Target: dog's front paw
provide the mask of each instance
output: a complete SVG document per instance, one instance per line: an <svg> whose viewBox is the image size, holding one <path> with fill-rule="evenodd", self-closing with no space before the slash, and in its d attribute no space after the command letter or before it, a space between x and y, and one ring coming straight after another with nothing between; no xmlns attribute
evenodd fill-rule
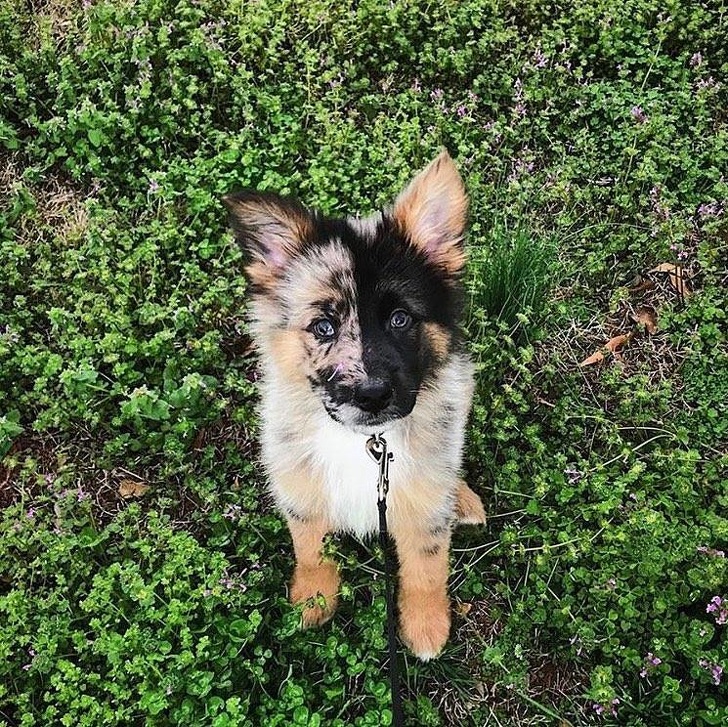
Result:
<svg viewBox="0 0 728 727"><path fill-rule="evenodd" d="M323 562L315 568L296 566L290 588L290 600L293 605L303 604L302 619L302 627L307 628L323 624L331 618L337 606L340 579L336 565L330 562Z"/></svg>
<svg viewBox="0 0 728 727"><path fill-rule="evenodd" d="M407 592L400 593L399 605L400 611L400 634L403 641L416 657L424 661L432 659L439 655L449 636L451 620L449 600L446 595L435 594L423 591Z"/></svg>
<svg viewBox="0 0 728 727"><path fill-rule="evenodd" d="M457 491L456 498L455 514L458 522L462 524L486 524L486 515L484 507L480 498L465 482L461 480Z"/></svg>

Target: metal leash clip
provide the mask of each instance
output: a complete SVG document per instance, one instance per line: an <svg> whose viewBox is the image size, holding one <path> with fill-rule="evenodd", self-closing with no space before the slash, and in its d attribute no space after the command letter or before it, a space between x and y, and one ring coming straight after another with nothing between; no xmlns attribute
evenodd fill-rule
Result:
<svg viewBox="0 0 728 727"><path fill-rule="evenodd" d="M377 485L378 495L379 501L383 501L386 497L389 487L389 463L393 458L393 454L389 453L387 447L387 442L381 434L374 434L366 441L366 449L369 455L379 466L379 473Z"/></svg>

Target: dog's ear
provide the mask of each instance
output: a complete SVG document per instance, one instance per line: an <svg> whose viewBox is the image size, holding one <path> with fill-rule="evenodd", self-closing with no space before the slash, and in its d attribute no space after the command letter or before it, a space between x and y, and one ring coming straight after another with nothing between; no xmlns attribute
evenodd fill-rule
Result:
<svg viewBox="0 0 728 727"><path fill-rule="evenodd" d="M468 200L463 183L455 165L445 150L415 177L395 201L391 213L395 222L416 247L420 249L431 262L442 268L450 275L456 275L462 270L465 260L463 240L467 219Z"/></svg>
<svg viewBox="0 0 728 727"><path fill-rule="evenodd" d="M229 211L230 223L237 240L249 256L246 270L254 284L266 288L275 281L312 232L313 226L313 214L294 199L282 197L273 193L244 190L226 195L221 199Z"/></svg>

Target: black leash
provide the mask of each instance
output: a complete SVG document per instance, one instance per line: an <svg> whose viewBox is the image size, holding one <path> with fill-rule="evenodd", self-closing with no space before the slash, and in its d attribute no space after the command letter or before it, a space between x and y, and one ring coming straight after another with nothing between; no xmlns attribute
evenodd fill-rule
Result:
<svg viewBox="0 0 728 727"><path fill-rule="evenodd" d="M385 568L385 585L387 616L387 629L389 660L389 670L393 719L392 727L404 727L405 723L400 690L400 678L397 659L396 620L393 586L394 566L389 545L389 537L386 516L387 505L386 498L389 487L389 464L394 455L388 452L386 440L379 434L375 434L367 440L366 445L367 452L379 466L379 473L377 486L379 521L379 544L384 554Z"/></svg>

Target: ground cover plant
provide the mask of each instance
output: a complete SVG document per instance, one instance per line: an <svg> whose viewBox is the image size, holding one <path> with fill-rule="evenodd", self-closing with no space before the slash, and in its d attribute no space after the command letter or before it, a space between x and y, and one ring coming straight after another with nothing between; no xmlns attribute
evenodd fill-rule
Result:
<svg viewBox="0 0 728 727"><path fill-rule="evenodd" d="M245 186L288 192L329 213L375 209L444 145L456 157L472 198L469 333L479 368L478 394L469 432L466 475L492 516L485 529L460 529L455 538L451 589L458 607L451 642L440 660L422 665L404 655L406 711L412 724L720 725L728 723L728 473L728 353L725 292L728 281L728 53L725 3L714 2L477 0L431 3L249 0L0 1L0 725L379 725L392 719L384 671L384 596L377 547L336 536L328 546L344 572L342 607L335 620L316 632L301 632L284 590L291 566L286 529L265 498L256 458L255 369L246 332L241 254L226 229L220 195Z"/></svg>

